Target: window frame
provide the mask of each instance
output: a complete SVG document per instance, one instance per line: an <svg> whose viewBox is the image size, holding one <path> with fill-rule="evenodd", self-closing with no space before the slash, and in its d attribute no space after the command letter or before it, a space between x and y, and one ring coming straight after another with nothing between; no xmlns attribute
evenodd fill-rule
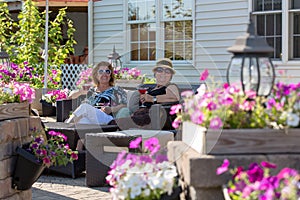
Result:
<svg viewBox="0 0 300 200"><path fill-rule="evenodd" d="M251 13L251 17L255 17L252 15L265 14L269 14L280 13L282 14L282 18L281 25L282 29L281 34L282 34L281 47L281 58L277 59L276 58L273 62L276 64L280 64L284 63L289 64L299 63L300 59L300 58L294 58L293 53L293 20L292 13L295 12L300 12L300 9L292 9L292 0L282 0L282 10L254 11L254 1L256 0L249 0L249 12Z"/></svg>
<svg viewBox="0 0 300 200"><path fill-rule="evenodd" d="M192 16L188 18L164 19L163 16L163 7L162 9L163 2L160 0L155 0L156 10L156 16L160 16L155 18L155 20L137 20L129 21L128 18L128 0L123 0L125 6L124 7L124 30L126 30L124 48L126 52L130 52L131 50L131 33L130 26L133 24L146 23L150 23L154 22L158 28L156 32L156 49L159 49L159 51L156 51L156 59L154 60L147 60L149 61L141 60L131 60L131 53L127 53L127 54L123 56L125 62L123 63L132 64L144 64L146 65L155 63L157 59L164 57L164 22L192 20L192 46L193 44L192 51L192 60L188 60L189 64L195 62L195 24L194 14L195 10L195 2L191 0L192 8ZM173 60L173 64L181 64L179 63L186 64L187 60Z"/></svg>

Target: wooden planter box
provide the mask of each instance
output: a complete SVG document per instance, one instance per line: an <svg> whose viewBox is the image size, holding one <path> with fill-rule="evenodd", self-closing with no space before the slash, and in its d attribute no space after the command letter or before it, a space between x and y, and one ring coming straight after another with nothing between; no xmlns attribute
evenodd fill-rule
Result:
<svg viewBox="0 0 300 200"><path fill-rule="evenodd" d="M1 104L0 107L0 120L12 119L17 118L25 118L29 117L30 111L29 107L29 103L26 101L27 102L17 103L13 103Z"/></svg>
<svg viewBox="0 0 300 200"><path fill-rule="evenodd" d="M258 154L275 154L300 153L300 129L277 130L271 129L225 129L223 130L209 130L206 135L206 139L207 153L213 155L225 155Z"/></svg>
<svg viewBox="0 0 300 200"><path fill-rule="evenodd" d="M136 89L138 85L139 85L143 83L143 79L137 80L122 80L118 79L120 80L116 80L115 84L117 85L115 86L119 86L125 89Z"/></svg>

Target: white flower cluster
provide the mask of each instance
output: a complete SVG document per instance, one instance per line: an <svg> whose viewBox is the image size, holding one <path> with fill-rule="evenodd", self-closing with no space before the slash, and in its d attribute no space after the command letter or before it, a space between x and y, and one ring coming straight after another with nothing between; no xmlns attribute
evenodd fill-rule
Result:
<svg viewBox="0 0 300 200"><path fill-rule="evenodd" d="M164 193L168 193L170 195L172 192L173 187L175 183L175 178L177 175L176 167L171 163L169 161L165 161L158 163L154 160L150 162L143 162L139 161L135 162L131 160L127 160L123 164L118 166L110 172L110 174L106 179L110 185L115 185L115 187L110 190L114 200L121 199L134 199L139 198L148 199L154 199Z"/></svg>

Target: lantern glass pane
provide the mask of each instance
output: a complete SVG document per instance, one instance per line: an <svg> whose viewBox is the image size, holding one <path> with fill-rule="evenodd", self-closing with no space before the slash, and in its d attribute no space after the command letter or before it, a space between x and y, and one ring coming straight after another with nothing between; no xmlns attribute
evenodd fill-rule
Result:
<svg viewBox="0 0 300 200"><path fill-rule="evenodd" d="M258 91L259 81L258 66L257 59L256 57L252 57L251 59L250 68L250 90L258 92L256 91Z"/></svg>
<svg viewBox="0 0 300 200"><path fill-rule="evenodd" d="M263 96L267 96L270 92L272 88L273 84L274 77L273 68L272 64L269 58L265 57L260 57L262 58L258 58L259 67L260 71L260 86L258 91L258 95Z"/></svg>
<svg viewBox="0 0 300 200"><path fill-rule="evenodd" d="M251 87L250 80L251 82L250 77L250 59L251 58L247 57L245 59L244 57L243 69L242 73L244 89L245 91L249 91Z"/></svg>
<svg viewBox="0 0 300 200"><path fill-rule="evenodd" d="M227 79L229 84L231 85L234 84L240 89L242 89L241 78L241 69L243 58L244 57L233 57L229 66L228 69Z"/></svg>

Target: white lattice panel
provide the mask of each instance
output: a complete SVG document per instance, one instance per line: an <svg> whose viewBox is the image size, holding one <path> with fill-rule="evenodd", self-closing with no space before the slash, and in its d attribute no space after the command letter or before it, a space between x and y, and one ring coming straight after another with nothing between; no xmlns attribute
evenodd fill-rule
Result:
<svg viewBox="0 0 300 200"><path fill-rule="evenodd" d="M73 90L77 89L76 84L77 81L79 77L80 72L83 70L87 69L88 65L84 64L65 64L61 65L62 74L61 78L62 86L63 89L68 88L69 90Z"/></svg>

